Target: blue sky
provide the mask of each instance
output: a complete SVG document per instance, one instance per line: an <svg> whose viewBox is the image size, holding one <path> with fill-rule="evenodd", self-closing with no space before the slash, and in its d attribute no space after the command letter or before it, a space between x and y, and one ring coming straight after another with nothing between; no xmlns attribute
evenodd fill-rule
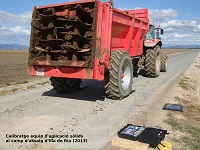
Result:
<svg viewBox="0 0 200 150"><path fill-rule="evenodd" d="M147 0L140 0L136 1L132 0L114 0L114 7L122 9L149 8L149 16L152 22L156 25L160 25L165 30L165 34L162 37L164 46L173 45L177 45L182 44L189 45L200 44L200 10L199 8L200 4L200 0L190 0L192 1L186 0L153 0L155 1ZM28 1L22 0L7 0L1 2L0 9L0 44L16 44L29 45L30 28L31 16L33 6L37 6L58 3L66 2L70 0L32 0Z"/></svg>

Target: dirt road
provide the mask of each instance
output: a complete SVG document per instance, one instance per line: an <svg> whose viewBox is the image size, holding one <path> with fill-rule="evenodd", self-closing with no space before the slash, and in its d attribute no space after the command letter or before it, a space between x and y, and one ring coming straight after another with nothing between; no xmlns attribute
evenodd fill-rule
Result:
<svg viewBox="0 0 200 150"><path fill-rule="evenodd" d="M50 85L43 86L23 91L20 91L13 94L1 96L0 101L0 150L15 149L95 149L99 149L105 146L112 138L120 128L127 124L130 117L137 116L146 116L140 108L145 105L149 106L149 110L154 103L154 97L160 93L166 91L171 85L176 83L181 77L184 72L198 55L200 51L191 51L191 52L171 57L169 60L169 69L167 73L161 73L159 78L146 78L141 75L137 78L134 78L132 95L122 100L117 101L104 98L104 91L103 82L91 81L85 81L82 83L88 87L70 94L62 95L57 95ZM137 124L145 118L137 118L133 123ZM146 125L145 123L140 125Z"/></svg>

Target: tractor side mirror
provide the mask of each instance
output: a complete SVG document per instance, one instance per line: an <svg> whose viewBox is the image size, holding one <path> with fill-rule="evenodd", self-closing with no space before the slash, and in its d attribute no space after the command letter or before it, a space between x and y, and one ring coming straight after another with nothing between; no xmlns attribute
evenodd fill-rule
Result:
<svg viewBox="0 0 200 150"><path fill-rule="evenodd" d="M164 30L162 28L161 30L161 34L164 34Z"/></svg>

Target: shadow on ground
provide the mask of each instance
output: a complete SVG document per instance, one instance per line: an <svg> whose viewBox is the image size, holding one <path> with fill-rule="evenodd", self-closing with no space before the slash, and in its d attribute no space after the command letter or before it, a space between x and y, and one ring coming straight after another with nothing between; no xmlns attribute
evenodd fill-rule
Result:
<svg viewBox="0 0 200 150"><path fill-rule="evenodd" d="M104 82L91 80L83 80L81 84L81 88L73 92L68 93L64 94L57 94L55 90L53 89L50 90L43 93L42 96L58 97L63 98L67 98L77 100L93 101L94 102L98 100L103 101L105 100L105 95Z"/></svg>
<svg viewBox="0 0 200 150"><path fill-rule="evenodd" d="M138 75L140 75L144 77L147 77L146 73L146 69L145 68L141 68L143 69L140 69Z"/></svg>

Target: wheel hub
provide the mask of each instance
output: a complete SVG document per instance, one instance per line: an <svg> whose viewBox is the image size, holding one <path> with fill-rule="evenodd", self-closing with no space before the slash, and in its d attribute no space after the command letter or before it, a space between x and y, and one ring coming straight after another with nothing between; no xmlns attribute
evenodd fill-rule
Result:
<svg viewBox="0 0 200 150"><path fill-rule="evenodd" d="M131 79L130 80L131 76L131 69L128 63L129 62L125 62L122 68L121 73L122 71L121 76L121 83L123 90L127 90L129 87Z"/></svg>

